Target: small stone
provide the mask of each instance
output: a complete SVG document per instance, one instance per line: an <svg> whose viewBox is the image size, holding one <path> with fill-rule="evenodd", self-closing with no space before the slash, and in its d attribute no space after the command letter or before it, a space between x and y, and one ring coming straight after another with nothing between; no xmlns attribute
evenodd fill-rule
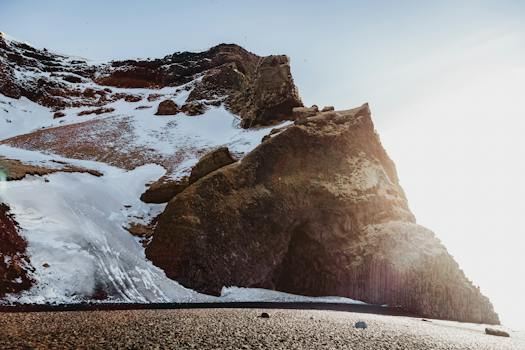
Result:
<svg viewBox="0 0 525 350"><path fill-rule="evenodd" d="M485 328L485 333L489 335L504 337L510 337L510 334L504 331L492 328Z"/></svg>
<svg viewBox="0 0 525 350"><path fill-rule="evenodd" d="M265 312L263 312L262 314L261 312L260 318L270 318L269 314Z"/></svg>
<svg viewBox="0 0 525 350"><path fill-rule="evenodd" d="M53 117L54 119L61 118L65 116L66 116L66 114L60 111L58 111L54 113Z"/></svg>
<svg viewBox="0 0 525 350"><path fill-rule="evenodd" d="M44 268L48 268L51 266L47 263L43 263L42 265Z"/></svg>
<svg viewBox="0 0 525 350"><path fill-rule="evenodd" d="M367 322L361 321L359 321L355 323L355 328L360 329L366 329L368 327L366 323Z"/></svg>

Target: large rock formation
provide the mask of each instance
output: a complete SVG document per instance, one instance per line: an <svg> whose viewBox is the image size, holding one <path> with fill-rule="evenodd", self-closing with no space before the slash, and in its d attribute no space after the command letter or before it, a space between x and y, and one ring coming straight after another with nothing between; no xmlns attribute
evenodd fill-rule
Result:
<svg viewBox="0 0 525 350"><path fill-rule="evenodd" d="M23 43L11 40L0 34L0 93L13 98L19 98L24 96L37 103L58 110L69 107L92 106L100 107L117 100L123 99L128 102L134 102L134 98L142 98L125 93L112 91L109 87L128 88L158 88L179 86L190 91L186 105L181 106L181 111L191 115L204 114L207 105L223 105L241 117L243 127L271 124L276 121L293 118L292 107L303 106L291 76L289 60L287 56L273 56L261 57L233 44L220 44L206 51L197 53L179 52L158 59L114 61L106 64L90 65L85 61L49 52L45 49L40 50ZM163 113L157 114L174 114L173 112Z"/></svg>
<svg viewBox="0 0 525 350"><path fill-rule="evenodd" d="M31 287L33 281L28 275L28 271L32 269L28 258L26 255L27 242L18 234L18 227L13 217L9 213L9 207L0 202L0 297L2 297L7 293L16 293Z"/></svg>
<svg viewBox="0 0 525 350"><path fill-rule="evenodd" d="M147 256L169 276L186 286L202 292L218 294L223 286L265 287L288 292L311 295L340 295L373 303L399 306L423 316L472 322L499 323L491 304L468 279L432 232L416 224L398 180L395 167L382 147L372 123L368 105L356 109L338 112L330 111L299 120L294 125L274 134L239 162L212 172L191 185L170 201L165 211L160 217L151 243L146 250Z"/></svg>

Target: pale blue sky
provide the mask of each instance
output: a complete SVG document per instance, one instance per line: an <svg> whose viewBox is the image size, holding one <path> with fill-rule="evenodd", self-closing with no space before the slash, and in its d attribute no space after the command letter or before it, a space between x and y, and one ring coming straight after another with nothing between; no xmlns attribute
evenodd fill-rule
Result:
<svg viewBox="0 0 525 350"><path fill-rule="evenodd" d="M123 1L94 0L86 1L56 0L40 1L32 0L0 0L0 30L36 45L97 60L136 57L160 57L178 50L203 50L222 42L237 43L258 54L285 53L292 58L294 74L306 103L330 103L340 107L354 105L364 99L373 99L375 88L367 85L371 75L396 70L399 63L405 64L421 56L462 41L481 40L480 35L496 35L523 25L525 2L521 1L419 1L250 1L243 0L227 1L208 0L204 1Z"/></svg>
<svg viewBox="0 0 525 350"><path fill-rule="evenodd" d="M475 1L471 0L417 1L149 1L58 1L0 0L0 30L36 46L98 60L140 57L161 57L174 51L206 49L221 42L236 43L258 54L284 53L291 57L294 76L305 104L334 105L341 110L370 102L376 125L386 149L395 162L412 209L420 223L435 231L471 279L491 298L504 323L524 329L525 301L525 222L522 218L525 211L525 111L523 94L525 90L525 0Z"/></svg>

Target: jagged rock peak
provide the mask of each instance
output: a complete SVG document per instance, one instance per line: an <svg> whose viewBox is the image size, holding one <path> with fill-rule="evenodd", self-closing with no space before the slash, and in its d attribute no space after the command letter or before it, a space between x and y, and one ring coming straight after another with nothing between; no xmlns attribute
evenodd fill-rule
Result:
<svg viewBox="0 0 525 350"><path fill-rule="evenodd" d="M250 52L235 44L221 44L202 52L177 52L160 59L130 60L115 61L99 65L89 65L85 60L53 53L49 51L36 49L27 44L10 40L5 40L3 35L0 39L0 93L13 98L26 97L33 101L56 110L69 107L92 106L99 107L119 99L126 99L126 94L113 92L107 87L128 88L145 88L182 87L191 91L187 100L191 104L181 110L195 116L204 113L207 106L217 106L223 104L234 113L241 117L243 127L247 127L270 124L280 120L293 118L292 108L303 105L291 75L289 58L283 55L262 57Z"/></svg>

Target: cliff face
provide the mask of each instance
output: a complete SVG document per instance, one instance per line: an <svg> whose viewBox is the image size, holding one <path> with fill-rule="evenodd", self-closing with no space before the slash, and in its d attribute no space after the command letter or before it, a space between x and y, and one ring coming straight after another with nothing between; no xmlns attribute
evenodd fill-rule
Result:
<svg viewBox="0 0 525 350"><path fill-rule="evenodd" d="M341 295L376 304L398 305L423 316L472 322L499 323L491 304L466 278L456 263L432 232L416 224L398 181L394 165L385 152L373 127L368 105L356 109L337 112L330 111L296 121L294 125L276 132L239 162L224 167L195 182L169 202L165 211L160 217L151 243L146 250L147 256L169 276L186 286L207 293L218 293L223 286L261 287L308 295Z"/></svg>
<svg viewBox="0 0 525 350"><path fill-rule="evenodd" d="M0 297L2 297L7 293L16 293L29 288L32 284L32 279L28 276L27 272L31 269L30 262L26 254L27 243L18 233L17 225L14 219L9 213L9 207L0 202Z"/></svg>

